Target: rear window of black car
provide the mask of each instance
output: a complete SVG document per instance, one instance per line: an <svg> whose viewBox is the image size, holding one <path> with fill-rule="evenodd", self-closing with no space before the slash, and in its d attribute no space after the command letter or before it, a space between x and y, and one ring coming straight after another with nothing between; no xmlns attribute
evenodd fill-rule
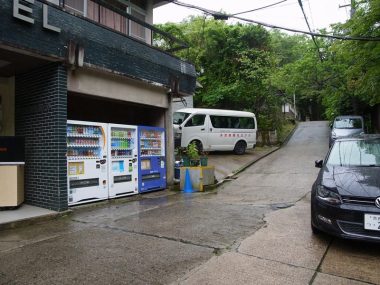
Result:
<svg viewBox="0 0 380 285"><path fill-rule="evenodd" d="M327 162L328 165L353 166L380 166L380 139L373 139L369 140L352 140L336 142L333 147L329 155Z"/></svg>
<svg viewBox="0 0 380 285"><path fill-rule="evenodd" d="M339 129L360 129L363 127L362 124L362 120L359 118L336 118L334 124L334 128Z"/></svg>

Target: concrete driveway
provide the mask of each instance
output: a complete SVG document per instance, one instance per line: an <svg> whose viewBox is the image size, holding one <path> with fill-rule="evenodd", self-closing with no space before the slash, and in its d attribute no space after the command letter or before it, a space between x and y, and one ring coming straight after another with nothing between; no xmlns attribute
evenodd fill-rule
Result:
<svg viewBox="0 0 380 285"><path fill-rule="evenodd" d="M232 152L210 152L208 156L208 164L215 166L215 176L218 181L221 181L225 178L231 176L255 162L278 149L275 145L271 147L256 147L255 149L251 149L247 150L245 154L241 155L236 155Z"/></svg>
<svg viewBox="0 0 380 285"><path fill-rule="evenodd" d="M323 158L328 150L328 130L326 121L301 123L292 138L286 146L255 164L240 174L237 179L228 185L224 185L214 200L220 203L239 203L243 205L254 205L258 207L270 207L278 210L267 212L264 219L265 223L260 229L248 237L234 244L232 248L221 255L215 256L202 266L195 269L175 283L182 284L380 284L380 271L378 267L380 263L380 245L367 243L341 240L323 234L318 236L313 235L310 228L310 188L316 177L318 169L314 168L314 160Z"/></svg>

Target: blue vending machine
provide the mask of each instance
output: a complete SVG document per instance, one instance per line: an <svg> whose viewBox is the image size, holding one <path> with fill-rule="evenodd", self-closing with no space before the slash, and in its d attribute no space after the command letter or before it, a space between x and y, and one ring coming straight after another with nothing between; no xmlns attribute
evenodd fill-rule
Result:
<svg viewBox="0 0 380 285"><path fill-rule="evenodd" d="M138 161L139 167L138 171L139 183L139 193L153 191L166 188L166 168L165 145L165 128L142 126L138 126L138 142L139 157Z"/></svg>

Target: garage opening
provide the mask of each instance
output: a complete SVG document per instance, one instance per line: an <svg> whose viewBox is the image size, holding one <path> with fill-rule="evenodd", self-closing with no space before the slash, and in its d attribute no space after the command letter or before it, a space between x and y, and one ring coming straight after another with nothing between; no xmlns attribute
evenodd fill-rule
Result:
<svg viewBox="0 0 380 285"><path fill-rule="evenodd" d="M69 120L89 121L96 122L121 124L134 125L140 125L160 127L164 127L165 109L146 105L138 104L122 101L102 98L70 92L68 94L68 108L67 115Z"/></svg>

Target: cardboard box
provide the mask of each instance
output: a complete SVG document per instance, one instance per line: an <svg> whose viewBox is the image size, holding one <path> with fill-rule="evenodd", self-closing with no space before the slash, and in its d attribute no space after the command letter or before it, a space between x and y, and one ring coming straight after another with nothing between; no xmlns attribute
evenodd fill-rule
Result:
<svg viewBox="0 0 380 285"><path fill-rule="evenodd" d="M24 165L0 165L0 207L15 207L23 203L24 199Z"/></svg>

